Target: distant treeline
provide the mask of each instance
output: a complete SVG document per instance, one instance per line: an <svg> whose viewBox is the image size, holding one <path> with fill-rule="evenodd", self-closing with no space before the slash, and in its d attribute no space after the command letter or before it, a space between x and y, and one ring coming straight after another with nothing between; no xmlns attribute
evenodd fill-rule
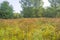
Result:
<svg viewBox="0 0 60 40"><path fill-rule="evenodd" d="M42 0L36 0L38 1L34 0L20 0L19 2L21 5L22 9L21 13L13 13L14 9L13 11L13 8L11 4L10 6L8 1L2 1L4 2L0 4L0 18L8 19L9 18L38 18L43 17L54 18L58 17L56 18L60 17L60 0L48 0L51 5L49 6L51 7L44 8L43 5L44 4Z"/></svg>

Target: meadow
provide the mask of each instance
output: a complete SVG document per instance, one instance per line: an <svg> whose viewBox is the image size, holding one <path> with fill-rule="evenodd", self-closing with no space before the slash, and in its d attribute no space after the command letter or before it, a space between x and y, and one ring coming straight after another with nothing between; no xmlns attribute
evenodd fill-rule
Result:
<svg viewBox="0 0 60 40"><path fill-rule="evenodd" d="M20 19L0 19L0 40L60 40L60 18L22 18Z"/></svg>

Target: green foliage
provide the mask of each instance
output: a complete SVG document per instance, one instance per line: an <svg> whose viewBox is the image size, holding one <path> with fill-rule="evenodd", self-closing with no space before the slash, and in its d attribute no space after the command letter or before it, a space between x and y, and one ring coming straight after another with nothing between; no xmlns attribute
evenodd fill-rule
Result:
<svg viewBox="0 0 60 40"><path fill-rule="evenodd" d="M51 18L56 17L57 13L56 14L56 9L52 7L48 7L50 8L45 9L45 13L42 15L45 17L53 17Z"/></svg>
<svg viewBox="0 0 60 40"><path fill-rule="evenodd" d="M13 16L13 18L23 18L22 14L18 13L14 13Z"/></svg>
<svg viewBox="0 0 60 40"><path fill-rule="evenodd" d="M51 8L54 8L54 10L50 10L49 12L53 11L54 13L51 14L55 17L58 17L59 18L60 17L60 12L57 11L60 11L60 0L48 0L50 3L51 4ZM54 10L56 10L54 11ZM54 15L55 15L55 16Z"/></svg>
<svg viewBox="0 0 60 40"><path fill-rule="evenodd" d="M47 0L50 2L51 6L56 8L60 6L60 0Z"/></svg>
<svg viewBox="0 0 60 40"><path fill-rule="evenodd" d="M22 10L21 14L22 12L23 17L27 18L31 17L31 18L43 16L41 15L42 9L41 11L43 3L42 0L36 0L38 1L34 0L20 0L21 5L23 10Z"/></svg>
<svg viewBox="0 0 60 40"><path fill-rule="evenodd" d="M36 0L38 1L34 0L20 0L20 4L21 4L23 10L21 11L23 12L21 12L24 18L34 18L38 17L36 18L43 17L52 17L50 18L56 17L60 17L60 12L57 11L60 11L59 9L60 7L60 1L58 0L48 0L51 5L49 6L51 7L47 7L45 10L42 6L43 6L43 4L42 0Z"/></svg>
<svg viewBox="0 0 60 40"><path fill-rule="evenodd" d="M9 2L5 1L2 3L1 2L0 11L0 18L12 18L13 16L13 8L10 4L9 6Z"/></svg>
<svg viewBox="0 0 60 40"><path fill-rule="evenodd" d="M33 15L33 7L25 7L27 8L23 8L23 9L22 13L23 17L29 18L27 17L33 17L34 13Z"/></svg>
<svg viewBox="0 0 60 40"><path fill-rule="evenodd" d="M24 18L22 17L27 18L36 18L43 17L47 17L51 18L49 17L54 18L55 17L60 18L60 0L48 0L51 5L50 6L50 7L45 8L47 9L43 8L43 1L41 0L36 0L38 1L34 0L20 0L20 2L22 9L21 14L16 13L18 14L14 13L13 15L13 8L10 4L9 6L9 2L5 1L2 1L4 2L0 4L0 18L8 19L9 18Z"/></svg>

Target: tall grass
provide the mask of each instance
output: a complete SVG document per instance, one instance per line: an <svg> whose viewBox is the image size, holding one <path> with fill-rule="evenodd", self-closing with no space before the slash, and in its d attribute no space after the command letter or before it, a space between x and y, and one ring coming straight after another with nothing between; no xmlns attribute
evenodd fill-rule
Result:
<svg viewBox="0 0 60 40"><path fill-rule="evenodd" d="M55 19L49 18L51 19L47 18L26 18L22 19L0 19L0 40L60 40L60 27L59 29L60 25L60 19L57 19L53 18Z"/></svg>

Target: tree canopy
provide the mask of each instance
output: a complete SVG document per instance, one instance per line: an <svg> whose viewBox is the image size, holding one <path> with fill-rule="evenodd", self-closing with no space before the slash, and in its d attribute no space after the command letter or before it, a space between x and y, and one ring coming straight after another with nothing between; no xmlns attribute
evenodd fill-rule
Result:
<svg viewBox="0 0 60 40"><path fill-rule="evenodd" d="M13 14L13 8L10 4L9 6L9 2L5 1L2 3L1 2L0 11L0 18L12 18Z"/></svg>

